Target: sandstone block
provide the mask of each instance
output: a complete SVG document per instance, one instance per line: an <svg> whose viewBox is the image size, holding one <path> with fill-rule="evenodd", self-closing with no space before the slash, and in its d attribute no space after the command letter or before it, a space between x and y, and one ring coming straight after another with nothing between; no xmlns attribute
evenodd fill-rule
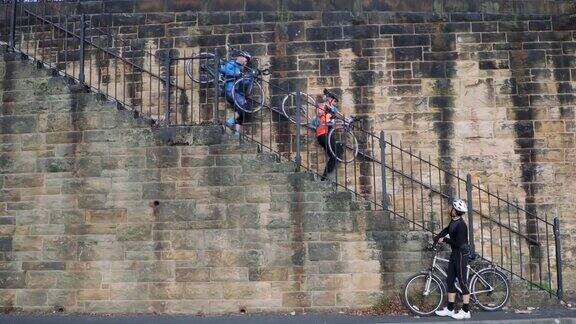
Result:
<svg viewBox="0 0 576 324"><path fill-rule="evenodd" d="M7 271L0 271L0 288L5 289L20 289L26 287L26 282L25 280L26 276L25 272Z"/></svg>
<svg viewBox="0 0 576 324"><path fill-rule="evenodd" d="M0 134L15 134L32 133L36 131L37 125L37 120L36 116L0 116Z"/></svg>
<svg viewBox="0 0 576 324"><path fill-rule="evenodd" d="M280 267L268 268L261 267L257 268L249 268L249 281L287 281L290 273L290 269L286 267Z"/></svg>
<svg viewBox="0 0 576 324"><path fill-rule="evenodd" d="M159 282L174 281L175 277L175 270L174 263L170 261L156 261L152 262L146 261L148 262L142 262L138 264L137 268L138 282Z"/></svg>
<svg viewBox="0 0 576 324"><path fill-rule="evenodd" d="M262 300L269 299L271 295L270 283L260 282L233 282L229 283L223 283L223 295L224 299L239 299L243 300L250 299L258 299Z"/></svg>
<svg viewBox="0 0 576 324"><path fill-rule="evenodd" d="M312 306L335 306L336 300L336 293L334 292L330 292L326 291L328 292L312 292Z"/></svg>
<svg viewBox="0 0 576 324"><path fill-rule="evenodd" d="M311 307L312 303L312 297L310 293L302 292L287 292L282 295L282 306L291 308L304 307Z"/></svg>
<svg viewBox="0 0 576 324"><path fill-rule="evenodd" d="M126 222L126 209L101 209L97 210L88 210L86 214L86 221L89 223L122 223Z"/></svg>
<svg viewBox="0 0 576 324"><path fill-rule="evenodd" d="M47 301L47 291L37 290L22 290L18 291L16 299L16 306L45 306Z"/></svg>
<svg viewBox="0 0 576 324"><path fill-rule="evenodd" d="M110 299L110 291L106 289L84 289L80 290L77 290L77 301L94 300L105 300Z"/></svg>
<svg viewBox="0 0 576 324"><path fill-rule="evenodd" d="M47 295L47 302L46 302L48 306L55 306L59 307L64 306L74 306L76 303L77 294L76 291L64 290L48 290Z"/></svg>
<svg viewBox="0 0 576 324"><path fill-rule="evenodd" d="M330 261L330 260L334 261L339 259L340 255L340 243L327 243L315 242L313 243L308 243L308 259L311 261Z"/></svg>
<svg viewBox="0 0 576 324"><path fill-rule="evenodd" d="M43 186L44 182L43 176L38 174L39 175L6 175L4 178L4 188L28 188L39 187Z"/></svg>
<svg viewBox="0 0 576 324"><path fill-rule="evenodd" d="M144 300L148 299L148 284L144 283L111 283L110 286L110 300Z"/></svg>
<svg viewBox="0 0 576 324"><path fill-rule="evenodd" d="M146 164L147 168L159 168L178 167L180 160L180 153L177 147L159 147L155 148L148 148L146 151Z"/></svg>
<svg viewBox="0 0 576 324"><path fill-rule="evenodd" d="M248 281L249 277L248 272L248 268L226 267L228 268L213 268L210 273L211 281L222 281L226 282L235 281Z"/></svg>
<svg viewBox="0 0 576 324"><path fill-rule="evenodd" d="M117 228L116 239L119 241L146 241L152 239L152 224L148 224L144 223L145 224L133 223L128 223L124 224L120 224Z"/></svg>
<svg viewBox="0 0 576 324"><path fill-rule="evenodd" d="M195 220L195 212L196 206L195 201L164 201L159 204L156 208L157 221L171 221L175 222L182 221L190 221Z"/></svg>
<svg viewBox="0 0 576 324"><path fill-rule="evenodd" d="M184 287L184 295L183 295L185 299L200 299L204 300L209 299L223 299L223 288L222 283L187 283Z"/></svg>
<svg viewBox="0 0 576 324"><path fill-rule="evenodd" d="M175 199L175 191L176 190L175 183L144 183L142 186L142 199Z"/></svg>
<svg viewBox="0 0 576 324"><path fill-rule="evenodd" d="M210 270L206 268L202 269L190 268L176 268L176 282L210 282Z"/></svg>

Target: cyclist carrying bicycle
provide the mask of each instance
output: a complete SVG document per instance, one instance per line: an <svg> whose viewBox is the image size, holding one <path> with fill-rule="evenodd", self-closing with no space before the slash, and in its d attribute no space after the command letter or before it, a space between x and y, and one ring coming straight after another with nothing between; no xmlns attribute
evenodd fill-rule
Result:
<svg viewBox="0 0 576 324"><path fill-rule="evenodd" d="M237 51L237 56L234 58L221 65L219 69L220 73L224 76L225 81L224 88L225 96L228 102L232 104L235 112L234 117L229 118L226 122L227 126L234 129L239 133L246 116L246 112L238 107L237 104L242 106L247 104L244 92L234 88L235 81L243 76L246 65L248 64L252 57L250 54L244 51ZM251 84L242 84L240 88L243 89L248 88ZM248 79L246 82L250 82Z"/></svg>
<svg viewBox="0 0 576 324"><path fill-rule="evenodd" d="M324 90L325 102L318 104L317 115L318 125L316 128L316 135L318 143L324 148L329 158L327 162L322 176L322 180L326 180L335 170L337 163L337 158L330 153L328 143L329 133L333 123L333 118L338 111L336 105L339 100L336 94L325 89ZM332 137L330 145L336 150L336 154L340 156L342 152L342 143L337 144L334 138Z"/></svg>
<svg viewBox="0 0 576 324"><path fill-rule="evenodd" d="M460 199L455 199L452 203L452 208L450 213L451 219L450 224L434 237L434 243L439 242L444 242L450 244L452 251L449 260L447 275L448 305L443 309L434 313L439 316L450 316L455 319L468 319L471 317L469 308L470 294L467 281L467 273L468 257L470 253L470 249L468 239L468 231L467 226L462 217L467 211L467 206L466 202ZM463 306L457 313L454 307L457 289L454 283L457 278L462 292Z"/></svg>

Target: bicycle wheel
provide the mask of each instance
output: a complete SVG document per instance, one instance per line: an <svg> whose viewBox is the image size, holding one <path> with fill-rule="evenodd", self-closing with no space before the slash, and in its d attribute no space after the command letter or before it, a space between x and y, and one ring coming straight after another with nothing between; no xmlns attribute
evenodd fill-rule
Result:
<svg viewBox="0 0 576 324"><path fill-rule="evenodd" d="M193 81L197 83L204 84L209 83L214 81L214 74L215 56L213 53L203 52L185 61L185 71L188 77L190 77Z"/></svg>
<svg viewBox="0 0 576 324"><path fill-rule="evenodd" d="M301 97L301 120L300 125L307 125L310 121L311 117L315 115L314 111L316 107L316 103L315 99L306 93L300 91ZM281 104L282 112L291 122L296 123L296 96L297 92L293 92L286 95L283 99ZM309 107L312 107L312 113L309 112Z"/></svg>
<svg viewBox="0 0 576 324"><path fill-rule="evenodd" d="M508 281L505 275L499 271L493 268L487 268L479 271L472 279L470 285L470 290L474 299L481 308L488 311L492 311L500 309L507 303L510 296L510 290Z"/></svg>
<svg viewBox="0 0 576 324"><path fill-rule="evenodd" d="M407 307L415 314L424 316L433 314L436 310L440 308L444 301L445 295L445 289L439 278L429 273L420 273L422 274L417 274L408 279L405 287L404 296L404 301Z"/></svg>
<svg viewBox="0 0 576 324"><path fill-rule="evenodd" d="M330 154L335 157L338 161L345 163L349 163L353 161L356 157L358 153L358 143L356 138L352 131L344 128L343 126L338 128L332 128L328 136L328 143ZM333 146L332 142L336 143L336 147L331 147Z"/></svg>
<svg viewBox="0 0 576 324"><path fill-rule="evenodd" d="M235 91L234 100L235 106L244 111L248 113L253 113L257 112L263 108L264 100L264 96L262 88L259 82L250 78L242 78L237 80L234 84L234 93Z"/></svg>

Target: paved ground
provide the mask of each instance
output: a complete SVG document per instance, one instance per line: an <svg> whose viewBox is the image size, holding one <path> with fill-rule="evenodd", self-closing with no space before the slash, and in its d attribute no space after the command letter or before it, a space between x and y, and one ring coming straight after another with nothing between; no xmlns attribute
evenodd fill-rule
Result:
<svg viewBox="0 0 576 324"><path fill-rule="evenodd" d="M407 316L350 316L339 314L315 314L290 316L292 315L264 315L242 316L212 317L182 316L112 316L108 317L98 316L86 316L46 315L42 316L22 315L14 315L0 315L0 324L75 324L79 323L86 324L222 324L226 323L251 324L340 324L357 323L361 324L392 323L454 323L454 320L434 317L418 318ZM549 310L534 311L530 314L524 314L501 312L481 312L473 314L473 318L465 323L483 323L542 324L547 323L570 324L576 324L576 309L555 309Z"/></svg>

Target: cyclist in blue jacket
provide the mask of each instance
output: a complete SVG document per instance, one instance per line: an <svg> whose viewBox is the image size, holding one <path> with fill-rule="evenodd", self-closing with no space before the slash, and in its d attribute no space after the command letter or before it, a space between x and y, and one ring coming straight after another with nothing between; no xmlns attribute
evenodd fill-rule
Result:
<svg viewBox="0 0 576 324"><path fill-rule="evenodd" d="M247 113L237 105L243 106L247 104L244 93L240 89L248 88L251 84L241 84L239 89L235 89L234 84L237 79L242 77L245 67L252 58L250 54L244 51L238 51L236 57L221 65L219 69L220 73L224 76L225 80L224 88L225 96L228 102L232 104L235 112L234 117L229 118L226 122L227 126L234 129L239 133ZM249 83L251 81L247 80L245 81Z"/></svg>

